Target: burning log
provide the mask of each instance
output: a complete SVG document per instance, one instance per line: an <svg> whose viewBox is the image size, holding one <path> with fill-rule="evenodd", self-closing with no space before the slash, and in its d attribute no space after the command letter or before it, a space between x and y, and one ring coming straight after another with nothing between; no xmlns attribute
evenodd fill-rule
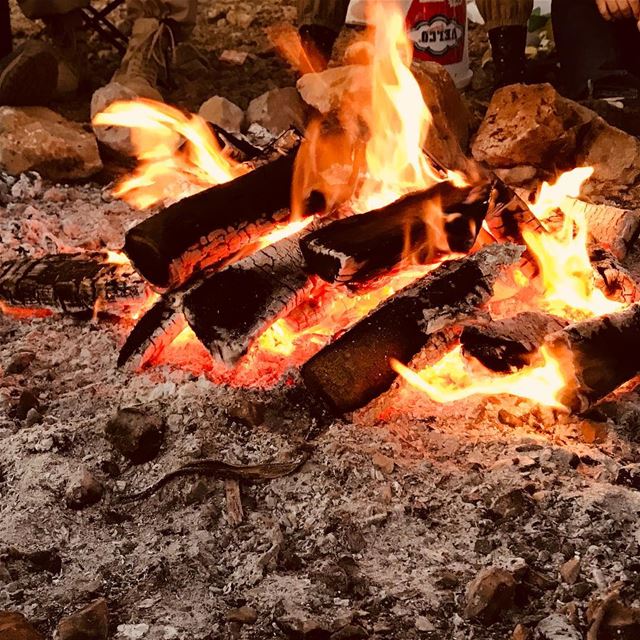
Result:
<svg viewBox="0 0 640 640"><path fill-rule="evenodd" d="M149 282L160 288L174 287L184 282L194 273L229 256L288 219L295 154L291 153L226 183L215 186L177 202L137 225L127 233L124 249L134 265Z"/></svg>
<svg viewBox="0 0 640 640"><path fill-rule="evenodd" d="M159 357L161 353L180 333L188 325L178 307L183 298L172 292L161 297L142 317L134 327L121 349L116 366L121 367L130 362L133 369L140 369Z"/></svg>
<svg viewBox="0 0 640 640"><path fill-rule="evenodd" d="M545 343L551 353L559 362L567 384L559 401L575 411L583 411L626 382L640 373L640 303L635 303L624 311L604 315L571 325L547 337Z"/></svg>
<svg viewBox="0 0 640 640"><path fill-rule="evenodd" d="M506 373L530 364L534 355L538 351L546 336L563 328L568 323L558 318L541 312L527 311L507 319L472 324L464 327L459 338L465 355L474 357L490 370Z"/></svg>
<svg viewBox="0 0 640 640"><path fill-rule="evenodd" d="M324 400L333 413L341 414L361 407L390 387L396 376L389 363L392 357L406 363L431 340L431 336L446 326L473 314L477 308L491 297L494 283L502 269L518 260L522 250L512 245L490 245L472 256L446 262L429 274L390 298L346 333L307 362L302 369L302 377L308 390Z"/></svg>
<svg viewBox="0 0 640 640"><path fill-rule="evenodd" d="M640 234L640 212L621 209L610 205L589 203L574 198L566 197L561 208L566 214L583 215L586 219L590 235L599 244L610 251L617 259L623 260Z"/></svg>
<svg viewBox="0 0 640 640"><path fill-rule="evenodd" d="M640 291L637 282L630 272L622 266L610 252L600 247L591 248L590 255L590 260L594 271L595 283L609 299L630 303L637 302L640 298Z"/></svg>
<svg viewBox="0 0 640 640"><path fill-rule="evenodd" d="M314 285L304 269L304 260L299 245L301 232L273 244L223 269L189 291L184 300L184 312L189 324L197 336L214 357L227 364L234 364L245 354L253 342L269 325L301 302Z"/></svg>
<svg viewBox="0 0 640 640"><path fill-rule="evenodd" d="M129 264L112 263L104 253L82 253L49 255L38 259L26 258L0 264L0 301L11 307L48 310L73 314L90 313L102 311L116 315L121 315L146 298L147 290L145 283Z"/></svg>
<svg viewBox="0 0 640 640"><path fill-rule="evenodd" d="M356 282L368 279L377 273L394 268L407 259L416 258L418 262L425 262L439 252L466 252L471 249L487 211L490 189L488 185L479 188L457 187L449 182L441 182L429 189L408 195L380 209L333 222L325 227L304 237L300 245L309 270L329 282Z"/></svg>

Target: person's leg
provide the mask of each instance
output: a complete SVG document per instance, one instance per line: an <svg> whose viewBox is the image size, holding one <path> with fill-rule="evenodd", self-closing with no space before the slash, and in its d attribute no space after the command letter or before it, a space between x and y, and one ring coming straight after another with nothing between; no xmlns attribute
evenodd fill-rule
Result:
<svg viewBox="0 0 640 640"><path fill-rule="evenodd" d="M478 7L487 27L496 69L496 83L500 86L524 81L526 59L525 54L528 21L533 8L533 0L477 0Z"/></svg>
<svg viewBox="0 0 640 640"><path fill-rule="evenodd" d="M350 0L298 0L298 16L299 30L303 46L308 50L319 55L325 64L330 58L334 44L344 24Z"/></svg>

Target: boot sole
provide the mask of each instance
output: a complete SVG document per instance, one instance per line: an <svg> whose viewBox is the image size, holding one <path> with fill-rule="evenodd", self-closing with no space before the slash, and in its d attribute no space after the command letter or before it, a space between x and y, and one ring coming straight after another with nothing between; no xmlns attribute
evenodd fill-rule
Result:
<svg viewBox="0 0 640 640"><path fill-rule="evenodd" d="M26 51L16 52L15 56L0 73L0 105L17 106L44 105L53 97L57 84L58 64L54 57L44 49L40 51L30 52Z"/></svg>

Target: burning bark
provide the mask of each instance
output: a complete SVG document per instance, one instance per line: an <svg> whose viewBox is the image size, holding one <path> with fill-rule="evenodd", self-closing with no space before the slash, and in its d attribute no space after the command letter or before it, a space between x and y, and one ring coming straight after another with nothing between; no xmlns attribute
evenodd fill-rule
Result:
<svg viewBox="0 0 640 640"><path fill-rule="evenodd" d="M590 259L593 269L595 284L609 299L629 303L637 302L640 298L640 290L635 279L629 271L623 267L609 251L599 247L594 247L590 253Z"/></svg>
<svg viewBox="0 0 640 640"><path fill-rule="evenodd" d="M382 208L334 222L321 229L306 236L301 242L302 251L310 271L328 282L354 282L366 280L381 272L389 270L408 260L424 263L441 252L466 252L471 248L487 211L490 187L474 188L470 186L459 188L448 182L442 182L429 189L408 195Z"/></svg>
<svg viewBox="0 0 640 640"><path fill-rule="evenodd" d="M124 249L140 273L153 285L160 288L174 287L184 282L193 274L227 257L287 221L290 216L289 209L295 154L290 154L231 181L213 187L177 202L132 228L127 234Z"/></svg>
<svg viewBox="0 0 640 640"><path fill-rule="evenodd" d="M565 327L568 322L542 312L524 312L507 319L473 324L464 327L459 339L465 355L474 357L490 370L507 374L514 369L519 369L531 363L533 358L548 335Z"/></svg>
<svg viewBox="0 0 640 640"><path fill-rule="evenodd" d="M640 373L640 361L637 356L640 351L640 303L636 303L623 311L604 315L571 325L562 330L548 336L545 342L551 354L560 364L566 384L560 399L563 404L575 411L583 411L614 390Z"/></svg>
<svg viewBox="0 0 640 640"><path fill-rule="evenodd" d="M493 245L482 250L473 256L447 262L433 272L391 297L341 337L307 362L302 368L302 377L308 389L323 399L334 413L341 414L361 407L390 387L396 375L388 362L393 358L407 362L430 341L432 335L448 325L473 314L477 308L491 297L494 283L503 268L514 263L520 256L522 250L512 245Z"/></svg>
<svg viewBox="0 0 640 640"><path fill-rule="evenodd" d="M246 353L253 342L267 327L306 298L313 287L313 282L305 272L303 256L299 246L300 233L275 243L239 261L216 273L194 288L184 298L184 312L189 324L197 336L214 357L227 364L234 364Z"/></svg>
<svg viewBox="0 0 640 640"><path fill-rule="evenodd" d="M121 315L143 302L148 292L144 282L129 264L109 262L107 255L102 253L83 253L79 254L57 254L35 259L25 258L0 265L0 301L8 306L38 310L46 309L56 312L75 314L99 312Z"/></svg>

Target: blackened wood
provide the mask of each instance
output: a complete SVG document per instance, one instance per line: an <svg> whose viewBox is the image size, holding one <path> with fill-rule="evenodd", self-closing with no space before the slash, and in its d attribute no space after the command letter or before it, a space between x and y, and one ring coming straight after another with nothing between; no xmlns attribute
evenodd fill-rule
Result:
<svg viewBox="0 0 640 640"><path fill-rule="evenodd" d="M295 153L273 161L227 183L215 186L179 201L133 227L127 234L124 249L134 265L149 282L160 288L174 287L186 281L191 275L237 251L288 218Z"/></svg>
<svg viewBox="0 0 640 640"><path fill-rule="evenodd" d="M589 232L594 241L611 252L618 260L623 260L637 239L640 232L640 211L628 210L605 204L588 203L574 198L566 197L561 208L565 213L585 216Z"/></svg>
<svg viewBox="0 0 640 640"><path fill-rule="evenodd" d="M119 353L117 366L121 367L127 364L136 370L141 369L160 357L162 352L180 333L188 325L180 309L181 297L170 293L163 296L142 316L128 336Z"/></svg>
<svg viewBox="0 0 640 640"><path fill-rule="evenodd" d="M107 257L101 253L83 253L79 254L57 254L34 259L25 258L0 264L0 300L9 306L25 308L43 309L72 314L98 311L119 315L127 312L132 304L142 302L148 293L145 283L129 265L109 263Z"/></svg>
<svg viewBox="0 0 640 640"><path fill-rule="evenodd" d="M338 415L360 408L390 387L396 375L389 363L392 357L406 364L429 342L431 336L451 324L473 314L477 308L491 297L494 283L503 268L515 262L521 254L521 247L494 244L481 250L472 256L446 262L429 274L395 294L334 342L311 359L302 367L301 374L307 389L325 402L331 411Z"/></svg>
<svg viewBox="0 0 640 640"><path fill-rule="evenodd" d="M199 339L216 359L229 365L235 363L246 353L253 342L269 325L297 305L314 286L304 268L304 261L299 245L302 232L267 247L236 262L209 277L185 296L183 308L187 321Z"/></svg>
<svg viewBox="0 0 640 640"><path fill-rule="evenodd" d="M640 303L635 303L623 311L598 317L571 325L547 337L545 343L551 353L560 363L564 377L567 382L560 399L567 406L575 411L583 411L614 390L640 373Z"/></svg>
<svg viewBox="0 0 640 640"><path fill-rule="evenodd" d="M637 282L630 272L619 263L612 253L605 249L598 247L593 247L590 251L590 259L594 272L596 286L610 299L623 302L632 303L640 300L640 289Z"/></svg>
<svg viewBox="0 0 640 640"><path fill-rule="evenodd" d="M0 58L4 57L10 54L12 50L12 39L11 16L10 6L8 0L0 0Z"/></svg>
<svg viewBox="0 0 640 640"><path fill-rule="evenodd" d="M494 371L506 373L529 364L543 342L546 336L563 328L568 322L542 312L527 311L507 319L476 323L463 327L460 340L464 353L475 358L488 368Z"/></svg>
<svg viewBox="0 0 640 640"><path fill-rule="evenodd" d="M309 270L328 282L360 282L397 266L406 260L424 263L441 253L470 251L488 209L490 186L458 188L448 182L441 182L429 189L407 195L382 208L334 222L304 237L300 245Z"/></svg>

